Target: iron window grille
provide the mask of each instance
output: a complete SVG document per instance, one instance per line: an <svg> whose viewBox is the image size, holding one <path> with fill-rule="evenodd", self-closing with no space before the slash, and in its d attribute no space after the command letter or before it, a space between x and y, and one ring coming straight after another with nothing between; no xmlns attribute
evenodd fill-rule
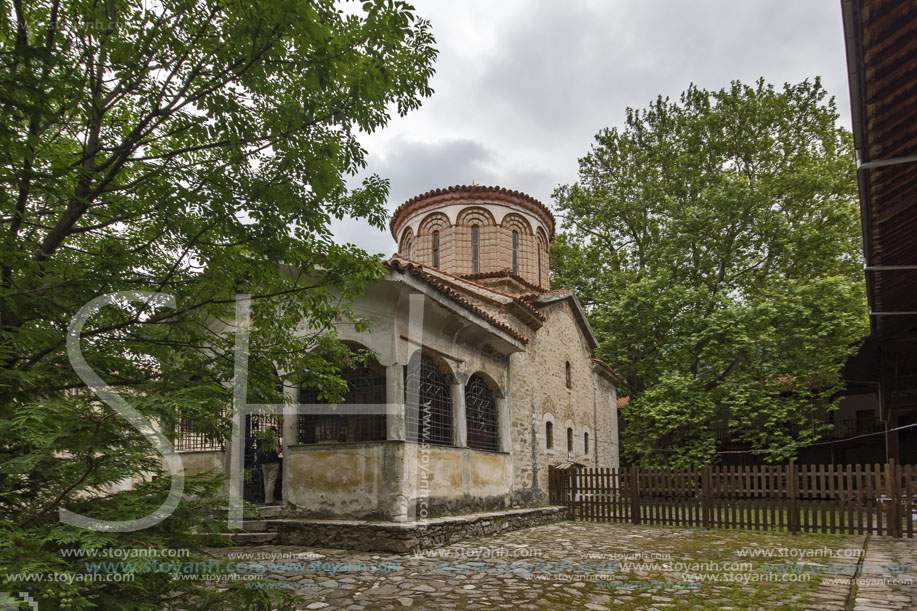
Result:
<svg viewBox="0 0 917 611"><path fill-rule="evenodd" d="M432 358L423 355L418 366L414 363L405 368L405 419L407 440L440 445L453 445L453 410L451 394L451 376L441 372Z"/></svg>
<svg viewBox="0 0 917 611"><path fill-rule="evenodd" d="M194 418L180 417L178 426L173 435L174 443L174 447L176 451L207 451L222 450L225 448L224 439L222 435L215 431L204 431L201 426L198 420Z"/></svg>
<svg viewBox="0 0 917 611"><path fill-rule="evenodd" d="M569 452L573 452L573 429L568 427L567 432L567 451Z"/></svg>
<svg viewBox="0 0 917 611"><path fill-rule="evenodd" d="M545 427L546 431L546 449L553 449L553 425L550 421L546 423Z"/></svg>
<svg viewBox="0 0 917 611"><path fill-rule="evenodd" d="M468 448L496 451L499 447L497 423L496 403L493 392L482 377L476 374L470 377L465 390L467 441Z"/></svg>
<svg viewBox="0 0 917 611"><path fill-rule="evenodd" d="M383 441L387 439L386 418L384 414L347 415L319 414L307 414L298 415L298 442L304 444L327 442L358 442ZM348 383L348 390L340 404L384 404L386 400L386 384L385 369L374 363L370 365L346 370L340 375ZM319 398L319 390L310 388L301 388L300 404L328 404L327 400Z"/></svg>

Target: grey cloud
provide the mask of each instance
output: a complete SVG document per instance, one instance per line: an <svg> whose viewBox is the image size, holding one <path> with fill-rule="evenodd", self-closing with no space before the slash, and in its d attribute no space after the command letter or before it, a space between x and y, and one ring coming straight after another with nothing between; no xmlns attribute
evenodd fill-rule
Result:
<svg viewBox="0 0 917 611"><path fill-rule="evenodd" d="M840 11L836 2L796 2L708 0L701 2L616 2L587 6L581 3L531 3L503 39L500 55L493 57L475 88L490 92L502 103L496 119L519 139L533 133L562 139L574 134L579 139L609 125L621 124L626 106L642 107L659 94L675 97L692 82L708 88L725 87L733 79L752 81L761 76L776 83L819 75L843 105L847 99Z"/></svg>
<svg viewBox="0 0 917 611"><path fill-rule="evenodd" d="M524 191L548 204L553 186L551 172L531 166L518 166L510 160L501 160L498 155L479 142L466 139L458 139L435 142L425 142L409 140L396 140L388 145L384 155L369 155L367 174L375 173L390 180L389 211L393 210L407 199L430 190L455 185L480 184L501 186ZM354 243L371 252L393 253L395 246L388 232L381 232L358 220L350 219L335 224L334 231L340 241Z"/></svg>
<svg viewBox="0 0 917 611"><path fill-rule="evenodd" d="M828 91L836 96L842 124L849 126L849 109L841 17L837 0L704 0L700 2L609 0L534 1L503 0L495 7L490 0L469 0L460 3L418 2L418 14L431 19L441 54L433 84L436 92L419 111L393 122L384 137L374 139L369 147L369 170L391 179L390 209L412 196L434 188L477 181L525 191L550 206L553 187L576 181L577 159L587 152L594 136L601 128L623 124L626 107L643 108L658 95L676 98L691 82L708 89L719 89L735 79L750 82L762 77L776 85L821 75ZM370 250L390 253L394 247L389 236L350 223L342 225L340 234Z"/></svg>

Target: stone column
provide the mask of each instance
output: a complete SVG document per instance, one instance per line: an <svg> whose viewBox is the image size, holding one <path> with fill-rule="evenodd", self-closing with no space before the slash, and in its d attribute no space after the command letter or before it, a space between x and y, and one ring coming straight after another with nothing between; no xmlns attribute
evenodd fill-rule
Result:
<svg viewBox="0 0 917 611"><path fill-rule="evenodd" d="M512 450L511 427L510 400L499 396L495 398L495 405L497 413L499 438L499 451L508 453Z"/></svg>
<svg viewBox="0 0 917 611"><path fill-rule="evenodd" d="M398 522L408 521L414 517L409 514L409 502L411 498L411 483L409 479L411 471L409 463L412 459L410 450L415 449L412 444L401 443L397 444L387 443L383 449L382 490L380 492L380 507L385 518ZM386 367L386 406L387 440L404 442L406 438L405 405L404 365L395 363Z"/></svg>
<svg viewBox="0 0 917 611"><path fill-rule="evenodd" d="M451 395L453 411L453 426L454 430L453 435L453 442L456 447L467 447L467 427L465 407L465 399L464 386L460 381L456 380L451 384Z"/></svg>
<svg viewBox="0 0 917 611"><path fill-rule="evenodd" d="M396 363L386 367L386 406L387 440L403 441L406 439L405 412L404 366Z"/></svg>
<svg viewBox="0 0 917 611"><path fill-rule="evenodd" d="M281 471L282 489L282 506L289 507L289 500L293 494L293 488L296 484L291 479L293 458L289 446L299 444L298 433L298 416L297 407L299 403L299 385L284 381L284 393L286 400L283 411L282 435L283 439L283 467Z"/></svg>

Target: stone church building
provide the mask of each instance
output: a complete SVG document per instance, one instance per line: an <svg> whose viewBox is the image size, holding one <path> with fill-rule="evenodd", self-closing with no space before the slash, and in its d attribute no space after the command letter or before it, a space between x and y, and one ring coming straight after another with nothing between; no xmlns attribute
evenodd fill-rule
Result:
<svg viewBox="0 0 917 611"><path fill-rule="evenodd" d="M343 372L350 388L344 404L332 411L321 409L317 393L305 387L287 390L298 394L298 413L276 418L283 437L282 500L285 512L299 516L404 521L436 516L546 503L549 466L617 467L619 461L615 371L591 355L597 343L573 289L549 290L549 244L556 230L553 215L542 203L521 192L475 185L437 189L408 200L396 210L389 226L399 251L385 263L388 272L353 305L357 314L371 320L371 332L357 332L352 323L341 322L336 331L350 345L370 349L377 357L364 366ZM248 435L268 425L249 416ZM186 466L206 458L189 456ZM214 453L214 464L224 461Z"/></svg>

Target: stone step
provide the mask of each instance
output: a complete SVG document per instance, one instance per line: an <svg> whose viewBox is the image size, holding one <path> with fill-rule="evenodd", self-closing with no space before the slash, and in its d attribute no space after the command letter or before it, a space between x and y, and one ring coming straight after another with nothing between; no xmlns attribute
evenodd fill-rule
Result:
<svg viewBox="0 0 917 611"><path fill-rule="evenodd" d="M262 518L267 518L278 517L281 512L281 506L277 505L271 506L257 506L257 509Z"/></svg>
<svg viewBox="0 0 917 611"><path fill-rule="evenodd" d="M276 533L268 532L235 532L231 533L223 533L223 536L230 538L235 545L257 545L274 543L277 537Z"/></svg>
<svg viewBox="0 0 917 611"><path fill-rule="evenodd" d="M253 533L262 533L268 531L268 522L265 520L244 520L242 523L243 528L246 532Z"/></svg>

